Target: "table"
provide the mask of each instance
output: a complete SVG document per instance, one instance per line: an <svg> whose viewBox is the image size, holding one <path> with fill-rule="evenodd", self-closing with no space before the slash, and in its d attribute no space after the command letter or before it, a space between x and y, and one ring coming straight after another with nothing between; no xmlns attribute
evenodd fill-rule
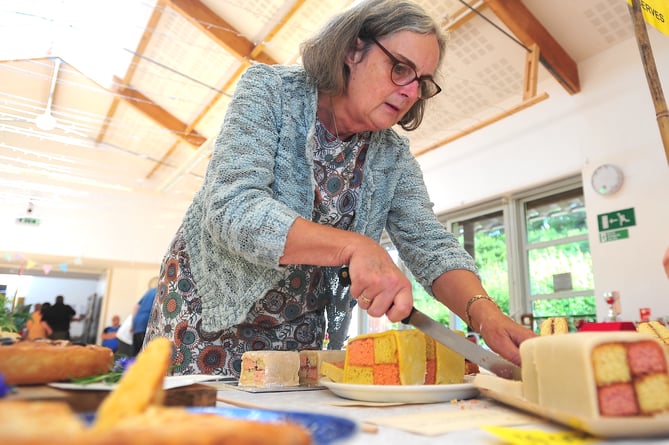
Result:
<svg viewBox="0 0 669 445"><path fill-rule="evenodd" d="M59 401L67 403L74 412L81 413L90 413L96 411L109 392L99 390L63 390L44 385L27 385L18 387L17 391L7 396L7 400ZM216 390L210 386L202 384L195 384L191 385L170 389L165 392L164 406L212 406L216 403Z"/></svg>
<svg viewBox="0 0 669 445"><path fill-rule="evenodd" d="M445 402L437 403L378 407L364 406L337 406L332 404L347 401L326 390L254 393L246 392L224 384L214 384L218 390L218 399L217 406L237 406L319 413L339 416L355 420L365 426L365 421L369 419L398 415L423 413L427 416L436 412L456 412L465 409L470 410L472 416L485 416L491 409L517 411L502 405L492 400L480 396L474 401ZM473 445L480 444L491 445L504 443L491 434L481 429L472 429L452 432L437 436L424 436L388 426L381 425L376 432L366 432L362 431L346 443L352 445L433 445L462 444ZM669 444L669 437L658 439L613 440L596 442L602 444ZM535 424L513 427L517 428L540 429L549 432L566 431L561 426L539 420Z"/></svg>

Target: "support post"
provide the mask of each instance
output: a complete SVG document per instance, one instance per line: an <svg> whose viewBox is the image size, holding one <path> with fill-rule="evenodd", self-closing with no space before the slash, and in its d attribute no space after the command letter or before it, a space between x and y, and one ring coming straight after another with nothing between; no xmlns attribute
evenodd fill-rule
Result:
<svg viewBox="0 0 669 445"><path fill-rule="evenodd" d="M636 37L645 73L655 109L656 113L656 117L664 149L667 162L669 165L669 113L658 74L644 19L642 13L640 5L640 0L631 0L632 4L630 8Z"/></svg>

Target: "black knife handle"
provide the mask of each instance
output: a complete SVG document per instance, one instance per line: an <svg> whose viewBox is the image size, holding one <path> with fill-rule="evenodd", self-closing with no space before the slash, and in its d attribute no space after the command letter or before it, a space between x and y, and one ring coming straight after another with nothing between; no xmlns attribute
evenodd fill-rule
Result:
<svg viewBox="0 0 669 445"><path fill-rule="evenodd" d="M338 274L339 279L342 286L351 286L351 282L348 265L344 265L339 269Z"/></svg>
<svg viewBox="0 0 669 445"><path fill-rule="evenodd" d="M412 316L415 312L416 311L415 307L412 307L410 314L405 318L401 320L401 324L402 323L406 325L410 325L411 323L410 321Z"/></svg>

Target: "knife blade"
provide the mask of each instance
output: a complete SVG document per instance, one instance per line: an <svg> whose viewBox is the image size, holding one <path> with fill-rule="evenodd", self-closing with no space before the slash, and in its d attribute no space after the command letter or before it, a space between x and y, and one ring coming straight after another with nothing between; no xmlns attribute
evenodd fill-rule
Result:
<svg viewBox="0 0 669 445"><path fill-rule="evenodd" d="M445 346L461 355L472 362L500 377L513 380L521 380L521 368L498 355L474 343L424 314L414 307L409 316L402 320L402 324L410 324L438 341ZM339 270L338 274L340 282L343 286L351 286L350 274L348 266L344 265Z"/></svg>
<svg viewBox="0 0 669 445"><path fill-rule="evenodd" d="M460 354L472 362L500 377L512 380L521 380L521 368L511 362L471 341L429 317L417 309L413 307L410 315L401 321L402 323L411 325L429 335L437 341L452 350Z"/></svg>

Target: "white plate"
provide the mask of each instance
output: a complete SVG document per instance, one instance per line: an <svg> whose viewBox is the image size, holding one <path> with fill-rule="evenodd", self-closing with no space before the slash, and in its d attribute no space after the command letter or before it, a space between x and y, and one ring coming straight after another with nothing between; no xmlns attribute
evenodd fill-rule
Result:
<svg viewBox="0 0 669 445"><path fill-rule="evenodd" d="M215 381L220 379L224 379L224 377L213 375L183 375L181 376L166 376L164 379L163 389L167 390L170 389L192 385L200 382ZM50 383L47 385L53 387L60 389L71 390L87 390L110 391L114 390L117 386L117 384L105 383L95 383L85 384L62 382Z"/></svg>
<svg viewBox="0 0 669 445"><path fill-rule="evenodd" d="M569 413L538 405L529 401L522 396L522 382L505 380L495 376L487 375L479 375L472 381L483 395L527 412L603 438L627 438L632 437L636 438L647 437L669 436L669 413L645 417L613 417L581 418Z"/></svg>
<svg viewBox="0 0 669 445"><path fill-rule="evenodd" d="M339 397L360 401L375 402L406 403L434 403L473 398L478 394L478 389L470 382L471 378L466 375L465 383L459 384L431 385L376 385L354 384L335 383L327 379L321 379L320 383Z"/></svg>

